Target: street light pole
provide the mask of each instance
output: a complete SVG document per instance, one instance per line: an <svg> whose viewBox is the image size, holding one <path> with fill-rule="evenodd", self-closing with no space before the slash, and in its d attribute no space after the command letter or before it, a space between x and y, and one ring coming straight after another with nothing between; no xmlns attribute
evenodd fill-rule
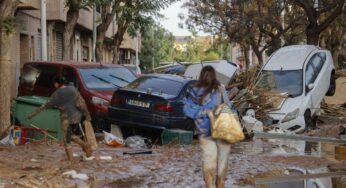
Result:
<svg viewBox="0 0 346 188"><path fill-rule="evenodd" d="M47 61L47 37L46 20L46 0L41 0L40 15L41 13L41 60L43 61Z"/></svg>
<svg viewBox="0 0 346 188"><path fill-rule="evenodd" d="M93 62L96 63L96 38L97 34L96 27L96 3L94 3L93 8L93 38L92 53Z"/></svg>
<svg viewBox="0 0 346 188"><path fill-rule="evenodd" d="M139 69L139 60L138 54L139 48L139 33L137 30L136 44L136 58L135 62L136 60L135 65L136 65L136 72L139 72L139 70L138 71L137 69Z"/></svg>

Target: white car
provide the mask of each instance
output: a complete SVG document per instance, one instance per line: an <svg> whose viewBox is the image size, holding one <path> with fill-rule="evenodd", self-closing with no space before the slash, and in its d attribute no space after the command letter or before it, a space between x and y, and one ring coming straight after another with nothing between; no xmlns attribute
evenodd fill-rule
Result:
<svg viewBox="0 0 346 188"><path fill-rule="evenodd" d="M255 87L267 91L287 94L288 98L282 101L281 105L279 105L279 110L273 111L268 114L273 120L272 124L276 124L280 128L294 132L300 132L309 127L314 127L318 116L320 112L320 104L325 95L332 96L335 92L335 70L331 54L328 50L324 50L318 47L310 45L294 45L281 48L273 53L267 62L263 67L257 79Z"/></svg>

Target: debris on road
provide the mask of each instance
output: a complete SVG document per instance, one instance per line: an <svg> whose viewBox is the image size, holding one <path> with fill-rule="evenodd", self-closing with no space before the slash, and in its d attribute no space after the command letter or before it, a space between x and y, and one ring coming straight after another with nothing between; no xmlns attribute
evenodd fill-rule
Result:
<svg viewBox="0 0 346 188"><path fill-rule="evenodd" d="M104 139L105 143L109 146L116 147L121 147L125 146L125 144L123 140L124 139L119 138L116 136L112 134L105 131L103 131L104 135Z"/></svg>
<svg viewBox="0 0 346 188"><path fill-rule="evenodd" d="M85 174L82 173L78 173L74 170L69 170L71 171L64 172L62 175L66 177L70 177L74 179L79 179L85 181L89 179L89 177Z"/></svg>
<svg viewBox="0 0 346 188"><path fill-rule="evenodd" d="M123 152L123 155L131 155L146 154L150 154L154 153L150 150L134 150L136 151L131 151Z"/></svg>
<svg viewBox="0 0 346 188"><path fill-rule="evenodd" d="M342 104L327 104L327 103L323 101L321 104L322 114L326 115L327 116L332 116L342 118L345 116L346 112L346 103Z"/></svg>

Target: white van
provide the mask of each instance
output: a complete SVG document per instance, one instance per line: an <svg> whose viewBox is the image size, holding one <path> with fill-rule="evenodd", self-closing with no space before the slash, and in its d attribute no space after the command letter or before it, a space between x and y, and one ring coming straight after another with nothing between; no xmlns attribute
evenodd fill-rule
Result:
<svg viewBox="0 0 346 188"><path fill-rule="evenodd" d="M284 47L274 52L262 69L257 79L255 88L267 91L282 93L285 93L288 97L279 106L279 110L273 111L268 114L273 120L272 124L277 124L280 128L294 132L299 132L309 127L314 127L320 111L320 104L325 95L331 96L334 95L335 89L335 70L331 54L328 50L324 50L318 47L310 45L295 45Z"/></svg>
<svg viewBox="0 0 346 188"><path fill-rule="evenodd" d="M233 63L226 60L219 60L215 61L206 61L199 63L189 65L186 70L184 74L184 77L197 80L199 77L201 71L204 66L211 66L215 69L217 78L222 84L227 85L239 69L239 65Z"/></svg>

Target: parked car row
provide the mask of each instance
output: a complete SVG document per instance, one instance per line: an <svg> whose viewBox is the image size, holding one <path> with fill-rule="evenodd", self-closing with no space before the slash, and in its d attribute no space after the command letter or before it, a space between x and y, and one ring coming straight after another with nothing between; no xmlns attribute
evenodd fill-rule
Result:
<svg viewBox="0 0 346 188"><path fill-rule="evenodd" d="M191 65L185 72L184 76L175 75L166 70L185 69L184 65L166 67L163 72L169 74L149 74L139 75L136 67L131 71L126 67L118 65L106 65L90 63L31 62L25 63L20 79L19 92L20 96L28 95L49 96L55 91L51 80L58 75L63 75L69 83L77 87L86 102L93 119L96 130L109 129L111 124L119 126L124 130L131 128L162 129L178 128L188 130L194 130L194 123L183 114L183 99L196 80L203 66L210 65L216 69L218 79L224 84L228 83L239 68L236 64L225 61L215 61ZM282 102L279 110L267 113L273 118L274 123L285 129L300 131L313 124L315 118L319 113L319 105L325 95L333 95L335 91L335 70L330 52L314 46L304 45L285 47L273 53L268 62L263 67L255 83L255 87L261 88L265 90L288 94L288 98Z"/></svg>
<svg viewBox="0 0 346 188"><path fill-rule="evenodd" d="M136 75L125 67L117 65L104 65L92 63L53 62L29 62L24 65L20 80L18 91L18 96L28 96L32 95L49 97L55 90L53 83L54 76L64 76L69 84L76 86L85 100L89 111L93 120L93 124L97 130L102 129L109 129L108 114L108 106L111 100L113 93L116 89L127 85L136 79Z"/></svg>

